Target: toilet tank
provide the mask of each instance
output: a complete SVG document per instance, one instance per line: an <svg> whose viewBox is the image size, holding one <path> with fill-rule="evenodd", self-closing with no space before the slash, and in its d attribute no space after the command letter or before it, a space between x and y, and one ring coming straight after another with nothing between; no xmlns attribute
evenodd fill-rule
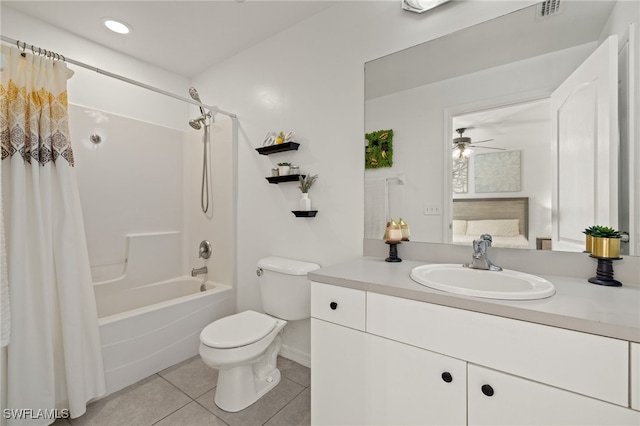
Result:
<svg viewBox="0 0 640 426"><path fill-rule="evenodd" d="M260 259L257 264L264 312L281 319L293 321L310 318L310 283L306 274L320 268L318 264L273 256Z"/></svg>

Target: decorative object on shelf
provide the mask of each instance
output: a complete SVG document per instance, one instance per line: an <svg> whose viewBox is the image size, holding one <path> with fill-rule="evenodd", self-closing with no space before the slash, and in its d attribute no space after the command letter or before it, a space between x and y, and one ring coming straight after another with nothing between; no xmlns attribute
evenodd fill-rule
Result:
<svg viewBox="0 0 640 426"><path fill-rule="evenodd" d="M297 217L315 217L318 211L316 210L310 210L308 211L292 211L293 214Z"/></svg>
<svg viewBox="0 0 640 426"><path fill-rule="evenodd" d="M367 144L365 148L365 168L370 168L391 167L393 164L393 148L392 144L393 134L393 130L389 129L390 130L381 130L365 134L365 139L367 140Z"/></svg>
<svg viewBox="0 0 640 426"><path fill-rule="evenodd" d="M613 228L605 226L596 225L587 228L582 232L587 236L586 243L586 251L592 253L589 255L597 260L596 277L588 278L590 283L607 286L621 286L622 283L614 279L613 260L619 260L620 250L621 233Z"/></svg>
<svg viewBox="0 0 640 426"><path fill-rule="evenodd" d="M264 139L261 145L262 147L266 147L274 145L278 145L289 142L292 142L293 136L295 132L291 131L286 134L282 131L277 133L277 135L275 131L268 131L266 134Z"/></svg>
<svg viewBox="0 0 640 426"><path fill-rule="evenodd" d="M275 167L271 169L271 176L273 177L275 177L279 176L279 168L277 167Z"/></svg>
<svg viewBox="0 0 640 426"><path fill-rule="evenodd" d="M296 165L292 164L290 167L290 174L294 175L298 175L300 174L300 170L298 165Z"/></svg>
<svg viewBox="0 0 640 426"><path fill-rule="evenodd" d="M398 226L399 225L400 226L402 238L400 239L403 241L409 241L410 236L410 232L409 225L401 218L399 218Z"/></svg>
<svg viewBox="0 0 640 426"><path fill-rule="evenodd" d="M279 176L283 176L291 174L290 173L290 167L291 163L287 162L282 162L278 163L279 172Z"/></svg>
<svg viewBox="0 0 640 426"><path fill-rule="evenodd" d="M317 179L319 175L315 175L301 176L299 178L299 186L298 188L302 191L302 195L299 201L299 206L301 211L311 211L311 200L308 195L309 190Z"/></svg>
<svg viewBox="0 0 640 426"><path fill-rule="evenodd" d="M267 147L272 145L275 143L276 139L276 137L275 132L271 131L270 131L266 134L261 146L263 147Z"/></svg>

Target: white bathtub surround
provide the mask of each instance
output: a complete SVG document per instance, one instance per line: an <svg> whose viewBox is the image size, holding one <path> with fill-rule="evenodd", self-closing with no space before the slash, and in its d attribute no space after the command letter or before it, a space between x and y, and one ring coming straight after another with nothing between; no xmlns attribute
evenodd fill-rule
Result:
<svg viewBox="0 0 640 426"><path fill-rule="evenodd" d="M115 306L112 314L100 318L99 323L107 391L108 395L179 362L183 361L198 354L199 336L204 327L214 321L232 314L234 306L231 286L207 281L205 293L199 290L203 280L189 277L181 277L160 282L127 289L119 289L115 286L110 286L114 293L109 299ZM114 311L119 305L121 312ZM106 288L102 295L106 294Z"/></svg>
<svg viewBox="0 0 640 426"><path fill-rule="evenodd" d="M12 154L3 160L2 194L7 228L6 242L12 311L11 338L7 354L7 408L68 409L71 417L78 417L86 411L86 401L104 394L105 387L96 309L81 209L67 125L66 100L67 66L62 62L54 62L42 57L28 55L22 59L19 49L2 47L8 61L2 75L3 93L10 81L28 94L38 91L50 93L51 104L39 106L30 103L31 118L25 117L24 111L30 98L19 96L9 102L9 117L2 117L3 124L2 132L11 132L11 140L2 147ZM44 143L37 152L30 150L30 141L24 136L26 128L30 128L30 137L44 141L55 139L55 143ZM46 424L50 420L41 418L29 424ZM37 117L48 117L37 124L30 122ZM9 418L8 423L12 424L17 420ZM37 87L33 81L41 82Z"/></svg>
<svg viewBox="0 0 640 426"><path fill-rule="evenodd" d="M184 275L182 268L182 233L178 231L130 234L126 236L126 265L124 273L119 278L94 283L103 353L107 393L110 394L148 376L197 354L199 343L199 334L206 325L220 318L230 315L234 312L233 292L229 285L214 282L206 277L195 278ZM200 291L203 283L207 291Z"/></svg>

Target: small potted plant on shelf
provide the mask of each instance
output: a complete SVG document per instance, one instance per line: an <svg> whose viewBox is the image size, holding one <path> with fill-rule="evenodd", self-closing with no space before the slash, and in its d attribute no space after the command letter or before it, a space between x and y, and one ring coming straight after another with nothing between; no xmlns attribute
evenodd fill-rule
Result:
<svg viewBox="0 0 640 426"><path fill-rule="evenodd" d="M289 175L291 163L287 162L280 162L279 164L278 162L279 172L279 176L282 176Z"/></svg>
<svg viewBox="0 0 640 426"><path fill-rule="evenodd" d="M302 192L302 196L299 202L301 212L302 211L311 211L311 201L308 195L309 190L317 179L318 175L317 174L312 176L307 174L304 178L302 175L299 178L299 188Z"/></svg>
<svg viewBox="0 0 640 426"><path fill-rule="evenodd" d="M592 237L592 248L591 252L594 257L614 259L619 258L620 252L621 233L613 228L605 226L596 225L586 229Z"/></svg>

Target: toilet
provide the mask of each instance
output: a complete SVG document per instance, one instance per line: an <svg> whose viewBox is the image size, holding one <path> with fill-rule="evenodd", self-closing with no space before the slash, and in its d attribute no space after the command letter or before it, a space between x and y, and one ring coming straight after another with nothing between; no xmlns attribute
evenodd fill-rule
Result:
<svg viewBox="0 0 640 426"><path fill-rule="evenodd" d="M237 412L247 407L255 402L280 382L280 372L276 367L277 357L281 347L281 334L288 321L302 320L310 317L310 283L307 277L309 272L319 269L318 264L277 257L267 257L259 260L257 264L264 314L249 310L220 319L206 326L200 334L200 355L204 363L210 367L218 369L218 380L214 402L221 409L230 412Z"/></svg>

